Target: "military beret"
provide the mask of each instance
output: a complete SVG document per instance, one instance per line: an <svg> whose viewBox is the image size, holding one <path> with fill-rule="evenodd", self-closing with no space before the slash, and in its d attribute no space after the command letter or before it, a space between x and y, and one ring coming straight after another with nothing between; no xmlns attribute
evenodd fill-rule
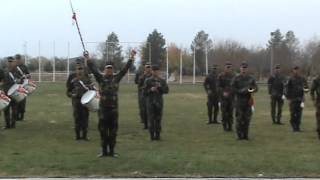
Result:
<svg viewBox="0 0 320 180"><path fill-rule="evenodd" d="M107 61L109 62L106 62L105 68L113 68L113 62L111 61Z"/></svg>
<svg viewBox="0 0 320 180"><path fill-rule="evenodd" d="M293 66L294 71L295 70L298 70L300 67L297 65Z"/></svg>
<svg viewBox="0 0 320 180"><path fill-rule="evenodd" d="M152 67L151 66L151 63L147 62L143 64L145 65L144 66L148 68Z"/></svg>
<svg viewBox="0 0 320 180"><path fill-rule="evenodd" d="M76 58L75 62L77 63L75 64L81 65L79 64L84 64L84 59L80 57L79 57L77 58Z"/></svg>
<svg viewBox="0 0 320 180"><path fill-rule="evenodd" d="M16 54L15 57L15 59L20 60L22 59L20 58L22 58L20 54Z"/></svg>
<svg viewBox="0 0 320 180"><path fill-rule="evenodd" d="M7 61L10 62L16 61L15 60L12 56L8 56L10 57L7 57Z"/></svg>
<svg viewBox="0 0 320 180"><path fill-rule="evenodd" d="M160 67L157 65L152 65L152 70L160 70Z"/></svg>
<svg viewBox="0 0 320 180"><path fill-rule="evenodd" d="M225 63L225 66L232 66L232 63L228 61Z"/></svg>
<svg viewBox="0 0 320 180"><path fill-rule="evenodd" d="M243 61L240 66L240 67L245 68L249 67L248 66L247 62Z"/></svg>
<svg viewBox="0 0 320 180"><path fill-rule="evenodd" d="M211 66L210 69L215 70L218 68L218 65L215 64Z"/></svg>

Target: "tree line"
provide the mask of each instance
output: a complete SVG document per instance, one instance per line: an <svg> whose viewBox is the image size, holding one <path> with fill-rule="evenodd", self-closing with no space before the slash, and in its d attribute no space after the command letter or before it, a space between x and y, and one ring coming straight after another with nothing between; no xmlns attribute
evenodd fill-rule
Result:
<svg viewBox="0 0 320 180"><path fill-rule="evenodd" d="M290 31L283 33L278 29L270 33L270 38L264 47L247 47L238 41L232 40L221 40L213 42L208 33L202 30L197 33L191 43L189 48L181 47L174 43L167 44L165 37L155 29L148 36L144 44L139 47L141 63L151 61L152 64L158 64L164 71L166 68L167 49L169 60L169 73L180 73L180 59L182 56L183 62L182 71L183 75L193 75L193 58L195 57L196 66L195 71L196 75L206 75L206 58L209 67L216 64L222 68L225 62L229 61L237 68L243 60L249 63L251 72L255 74L257 78L263 78L269 76L272 64L271 59L273 59L273 65L280 64L284 72L288 73L293 65L299 65L304 73L309 76L315 75L320 69L320 40L315 37L303 45L299 41L299 39L295 36L294 31ZM130 53L130 47L124 50L119 41L118 35L114 32L108 35L106 40L102 43L98 45L98 50L102 57L98 58L94 53L93 56L97 61L99 68L102 70L106 61L113 61L116 69L118 69L124 65L124 57ZM67 57L55 57L55 70L59 72L63 72L67 71ZM53 61L45 57L41 57L41 71L48 72L52 72L54 68ZM27 57L28 61L27 65L32 73L39 70L39 64L38 57ZM75 70L75 62L72 58L70 61L70 70ZM2 57L1 61L1 65L4 69L6 64ZM135 71L138 67L132 67L131 72Z"/></svg>

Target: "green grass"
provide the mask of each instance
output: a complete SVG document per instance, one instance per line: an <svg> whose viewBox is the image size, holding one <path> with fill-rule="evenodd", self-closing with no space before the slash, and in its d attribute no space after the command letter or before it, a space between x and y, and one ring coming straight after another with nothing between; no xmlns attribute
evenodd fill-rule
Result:
<svg viewBox="0 0 320 180"><path fill-rule="evenodd" d="M93 112L90 117L90 142L78 142L74 140L73 122L70 99L65 96L64 84L51 84L41 83L37 92L28 98L26 121L18 122L16 130L0 130L0 177L75 177L79 176L92 177L178 177L190 176L195 177L221 176L234 177L244 176L257 177L261 176L266 177L320 177L320 142L315 131L314 109L308 99L304 112L302 124L303 133L293 133L288 122L289 116L288 107L286 103L283 118L285 125L281 126L272 125L269 115L269 99L265 88L261 87L259 93L255 95L256 103L256 108L250 128L250 141L237 141L235 133L224 133L221 125L206 125L207 120L206 111L206 97L201 86L185 85L170 85L170 94L165 97L162 142L151 142L147 131L143 130L138 115L136 86L130 85L121 85L120 92L120 108L118 142L116 149L120 155L119 159L107 158L97 158L96 156L100 151L100 142L97 127L97 116ZM3 120L1 125L5 125Z"/></svg>

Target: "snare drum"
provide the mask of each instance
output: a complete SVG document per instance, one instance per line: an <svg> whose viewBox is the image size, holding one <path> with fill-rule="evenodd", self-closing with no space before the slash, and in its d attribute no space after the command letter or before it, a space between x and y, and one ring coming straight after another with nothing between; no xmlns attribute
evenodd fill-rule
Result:
<svg viewBox="0 0 320 180"><path fill-rule="evenodd" d="M31 94L36 90L37 86L36 85L32 80L28 79L24 79L23 86L28 92L28 95Z"/></svg>
<svg viewBox="0 0 320 180"><path fill-rule="evenodd" d="M23 100L27 97L28 91L22 87L24 86L20 84L14 84L8 91L8 96L15 100L17 102L19 102Z"/></svg>
<svg viewBox="0 0 320 180"><path fill-rule="evenodd" d="M6 108L10 103L11 99L7 96L6 96L4 92L1 91L0 94L0 111Z"/></svg>
<svg viewBox="0 0 320 180"><path fill-rule="evenodd" d="M100 96L98 91L92 90L90 90L86 92L81 98L81 104L82 104L87 107L90 111L97 111L99 110L99 106Z"/></svg>

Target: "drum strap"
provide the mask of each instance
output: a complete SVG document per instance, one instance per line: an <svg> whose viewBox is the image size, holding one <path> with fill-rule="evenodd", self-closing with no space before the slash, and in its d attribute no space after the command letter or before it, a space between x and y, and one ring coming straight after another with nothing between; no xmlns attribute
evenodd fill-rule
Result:
<svg viewBox="0 0 320 180"><path fill-rule="evenodd" d="M25 76L24 72L23 72L19 66L17 66L17 68L19 72L22 76Z"/></svg>
<svg viewBox="0 0 320 180"><path fill-rule="evenodd" d="M83 87L84 88L87 90L89 90L89 88L82 82L84 81L79 80L80 83Z"/></svg>
<svg viewBox="0 0 320 180"><path fill-rule="evenodd" d="M11 72L9 72L9 76L11 77L13 81L16 81L15 78Z"/></svg>

